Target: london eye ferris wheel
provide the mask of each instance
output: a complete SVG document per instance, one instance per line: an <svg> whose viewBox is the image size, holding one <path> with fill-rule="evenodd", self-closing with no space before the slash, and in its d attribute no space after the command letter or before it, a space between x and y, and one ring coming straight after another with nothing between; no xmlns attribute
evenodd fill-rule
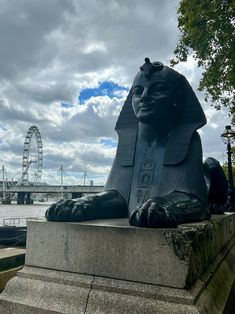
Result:
<svg viewBox="0 0 235 314"><path fill-rule="evenodd" d="M20 183L24 185L29 185L27 184L39 182L41 181L43 161L43 151L41 135L39 130L37 126L33 125L28 130L25 138L23 150L22 165L22 173Z"/></svg>

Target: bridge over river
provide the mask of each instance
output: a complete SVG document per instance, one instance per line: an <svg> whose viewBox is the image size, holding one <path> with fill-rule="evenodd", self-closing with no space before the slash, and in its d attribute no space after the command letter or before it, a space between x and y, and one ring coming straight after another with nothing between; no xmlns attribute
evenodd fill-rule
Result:
<svg viewBox="0 0 235 314"><path fill-rule="evenodd" d="M65 186L55 185L17 185L5 189L4 192L2 187L0 187L0 194L5 195L2 201L4 203L11 203L12 194L13 195L17 194L17 204L32 204L33 201L31 197L31 193L47 193L45 194L54 193L59 193L62 195L66 195L71 194L71 198L76 198L80 197L85 194L95 194L103 191L104 186L87 185L69 185Z"/></svg>

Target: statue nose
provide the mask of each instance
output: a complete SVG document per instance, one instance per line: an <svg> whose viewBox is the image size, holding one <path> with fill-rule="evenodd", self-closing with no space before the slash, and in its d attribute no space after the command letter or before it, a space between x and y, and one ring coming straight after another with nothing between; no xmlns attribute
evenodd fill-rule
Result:
<svg viewBox="0 0 235 314"><path fill-rule="evenodd" d="M143 102L149 99L148 93L148 89L146 88L145 87L141 97L140 101Z"/></svg>

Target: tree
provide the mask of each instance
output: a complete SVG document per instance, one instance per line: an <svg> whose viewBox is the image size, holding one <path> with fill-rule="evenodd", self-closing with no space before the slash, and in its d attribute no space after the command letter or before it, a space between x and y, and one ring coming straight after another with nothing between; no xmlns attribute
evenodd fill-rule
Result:
<svg viewBox="0 0 235 314"><path fill-rule="evenodd" d="M198 66L204 69L198 90L205 90L205 99L207 102L211 96L213 106L217 109L221 109L221 105L229 107L230 111L233 116L233 123L235 123L235 0L180 0L177 10L178 16L178 26L181 33L178 43L174 52L175 57L171 62L172 67L179 62L187 61L188 56L193 53L193 57L198 61Z"/></svg>

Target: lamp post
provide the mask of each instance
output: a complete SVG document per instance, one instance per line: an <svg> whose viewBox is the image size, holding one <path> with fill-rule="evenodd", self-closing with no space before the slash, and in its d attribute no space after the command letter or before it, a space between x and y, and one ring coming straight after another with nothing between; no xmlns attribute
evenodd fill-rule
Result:
<svg viewBox="0 0 235 314"><path fill-rule="evenodd" d="M227 144L228 165L228 197L226 205L226 210L232 212L234 212L235 210L235 193L233 183L232 163L232 157L231 159L232 154L231 147L231 143L233 143L235 139L235 131L231 129L231 126L229 125L225 127L225 131L221 134L221 138L224 143Z"/></svg>

